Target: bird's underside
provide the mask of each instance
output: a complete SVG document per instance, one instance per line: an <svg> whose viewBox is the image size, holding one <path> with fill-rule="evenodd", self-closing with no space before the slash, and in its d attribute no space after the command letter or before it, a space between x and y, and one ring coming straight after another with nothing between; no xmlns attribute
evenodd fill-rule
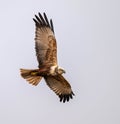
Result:
<svg viewBox="0 0 120 124"><path fill-rule="evenodd" d="M60 100L64 102L69 101L69 99L72 99L74 94L68 81L61 75L65 72L63 68L59 67L57 64L57 47L56 42L52 20L51 19L49 23L47 16L44 12L43 17L39 12L37 17L37 15L35 15L34 21L36 26L35 37L35 44L36 54L39 65L39 69L20 69L21 73L21 76L25 79L31 84L36 86L40 82L43 77L50 88L52 90L56 93L55 94L59 96Z"/></svg>

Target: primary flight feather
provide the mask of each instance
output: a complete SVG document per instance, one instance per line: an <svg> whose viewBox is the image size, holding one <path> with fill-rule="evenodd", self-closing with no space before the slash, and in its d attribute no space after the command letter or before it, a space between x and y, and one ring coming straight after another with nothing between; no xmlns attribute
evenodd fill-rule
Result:
<svg viewBox="0 0 120 124"><path fill-rule="evenodd" d="M31 84L36 86L41 81L42 77L44 78L48 86L59 96L60 100L64 102L69 101L69 99L72 99L74 94L69 83L68 82L62 75L64 72L65 74L65 70L59 66L58 67L57 58L57 45L55 36L54 31L53 23L51 19L49 23L49 21L45 13L44 12L42 17L41 13L38 13L38 17L36 14L35 17L33 19L35 23L36 28L35 35L35 46L37 59L39 64L38 69L20 69L21 73L21 76L25 79Z"/></svg>

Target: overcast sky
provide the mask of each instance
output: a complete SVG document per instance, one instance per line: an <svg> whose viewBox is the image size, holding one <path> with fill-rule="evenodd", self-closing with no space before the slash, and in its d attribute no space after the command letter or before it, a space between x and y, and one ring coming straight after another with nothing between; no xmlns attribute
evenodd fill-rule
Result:
<svg viewBox="0 0 120 124"><path fill-rule="evenodd" d="M0 73L1 76L0 81L0 124L120 124L120 1L118 0L58 0L20 0L21 1L13 0L1 0L0 3ZM63 75L70 83L75 94L74 99L67 103L60 103L58 97L49 89L44 80L43 79L37 87L32 86L20 77L19 69L22 68L35 69L38 65L34 48L34 37L35 27L32 18L39 12L46 12L48 17L53 19L55 34L57 40L58 50L58 57L59 65L63 67L67 73Z"/></svg>

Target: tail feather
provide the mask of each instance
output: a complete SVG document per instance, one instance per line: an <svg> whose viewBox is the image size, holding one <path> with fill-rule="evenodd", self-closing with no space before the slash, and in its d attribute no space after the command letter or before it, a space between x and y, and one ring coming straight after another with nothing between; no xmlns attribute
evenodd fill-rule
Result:
<svg viewBox="0 0 120 124"><path fill-rule="evenodd" d="M26 82L27 81L31 84L37 86L35 85L39 85L37 84L41 81L42 77L38 75L38 69L33 70L25 69L20 69L21 75L25 80L26 78Z"/></svg>

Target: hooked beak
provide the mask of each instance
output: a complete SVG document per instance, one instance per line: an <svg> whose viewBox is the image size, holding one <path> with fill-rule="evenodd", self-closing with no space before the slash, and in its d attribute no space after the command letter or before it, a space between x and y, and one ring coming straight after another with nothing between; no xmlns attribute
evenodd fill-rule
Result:
<svg viewBox="0 0 120 124"><path fill-rule="evenodd" d="M65 69L64 71L63 69L63 73L66 73Z"/></svg>

